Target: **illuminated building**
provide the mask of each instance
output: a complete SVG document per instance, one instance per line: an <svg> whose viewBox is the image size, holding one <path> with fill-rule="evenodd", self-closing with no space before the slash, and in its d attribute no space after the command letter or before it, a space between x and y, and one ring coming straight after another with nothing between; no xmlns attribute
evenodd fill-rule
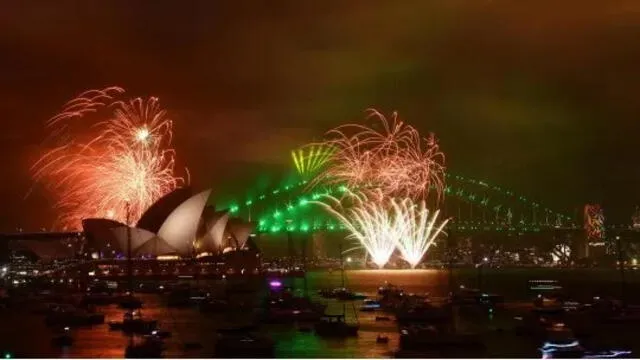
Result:
<svg viewBox="0 0 640 360"><path fill-rule="evenodd" d="M225 249L235 250L244 248L253 229L253 225L238 218L230 218L227 210L217 211L207 204L212 190L207 190L188 197L190 190L178 189L168 194L150 207L142 216L136 227L129 227L124 224L108 219L87 219L82 222L87 240L87 250L102 255L99 257L114 257L126 255L129 241L131 242L131 249L134 256L150 256L154 257L176 255L180 257L190 257L203 253L216 255L222 254Z"/></svg>

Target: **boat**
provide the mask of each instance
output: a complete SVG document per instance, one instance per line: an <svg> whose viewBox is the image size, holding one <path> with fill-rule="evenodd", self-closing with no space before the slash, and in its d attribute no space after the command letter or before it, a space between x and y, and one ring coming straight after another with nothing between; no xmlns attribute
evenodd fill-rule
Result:
<svg viewBox="0 0 640 360"><path fill-rule="evenodd" d="M111 294L106 292L101 292L97 293L88 293L84 295L80 303L80 304L84 306L95 305L109 305L115 303L118 299Z"/></svg>
<svg viewBox="0 0 640 360"><path fill-rule="evenodd" d="M159 329L155 329L149 334L159 339L163 339L168 338L172 336L172 334L170 331L166 330Z"/></svg>
<svg viewBox="0 0 640 360"><path fill-rule="evenodd" d="M640 312L636 309L623 309L615 313L610 316L602 318L601 320L606 323L625 324L640 324Z"/></svg>
<svg viewBox="0 0 640 360"><path fill-rule="evenodd" d="M466 353L474 353L476 354L485 350L484 345L481 340L476 334L468 333L459 333L447 331L438 328L432 325L414 325L401 328L399 344L400 350L407 351L430 351L434 350L439 351L462 351Z"/></svg>
<svg viewBox="0 0 640 360"><path fill-rule="evenodd" d="M273 358L275 355L275 343L270 337L258 333L254 327L241 327L243 328L223 329L218 331L217 339L214 352L214 357L219 358Z"/></svg>
<svg viewBox="0 0 640 360"><path fill-rule="evenodd" d="M208 300L210 295L206 292L201 290L196 289L187 287L180 287L169 292L167 299L167 306L172 307L186 307L194 305L198 305Z"/></svg>
<svg viewBox="0 0 640 360"><path fill-rule="evenodd" d="M352 337L358 335L359 325L355 324L346 324L344 315L325 315L321 317L319 322L315 324L315 332L318 336L325 337Z"/></svg>
<svg viewBox="0 0 640 360"><path fill-rule="evenodd" d="M46 325L51 326L87 326L96 325L104 323L105 318L104 314L66 306L53 309L46 315L45 320Z"/></svg>
<svg viewBox="0 0 640 360"><path fill-rule="evenodd" d="M69 327L65 327L62 334L56 335L58 336L53 337L52 342L53 345L59 347L67 347L72 345L73 343L73 338L69 332Z"/></svg>
<svg viewBox="0 0 640 360"><path fill-rule="evenodd" d="M318 293L319 295L324 298L335 298L335 296L334 289L322 289L318 291Z"/></svg>
<svg viewBox="0 0 640 360"><path fill-rule="evenodd" d="M404 295L404 290L394 285L387 282L385 282L384 285L379 287L378 290L378 294L382 297L402 296L403 293Z"/></svg>
<svg viewBox="0 0 640 360"><path fill-rule="evenodd" d="M376 339L376 343L383 344L387 344L389 341L389 337L381 334L379 334Z"/></svg>
<svg viewBox="0 0 640 360"><path fill-rule="evenodd" d="M268 323L289 323L299 321L317 321L324 310L324 306L312 303L309 299L303 298L297 298L286 301L271 300L263 307L262 320Z"/></svg>
<svg viewBox="0 0 640 360"><path fill-rule="evenodd" d="M366 296L362 294L356 293L344 287L340 287L342 288L337 288L332 291L333 293L332 297L342 301L355 300L363 300L367 298Z"/></svg>
<svg viewBox="0 0 640 360"><path fill-rule="evenodd" d="M589 359L598 359L619 358L633 358L632 351L628 350L604 350L606 351L585 352L582 358Z"/></svg>
<svg viewBox="0 0 640 360"><path fill-rule="evenodd" d="M306 322L310 322L317 321L321 315L317 312L309 308L296 309L294 308L271 308L266 310L263 314L262 320L267 323L291 323L299 321Z"/></svg>
<svg viewBox="0 0 640 360"><path fill-rule="evenodd" d="M336 337L340 338L353 337L358 335L359 323L353 324L347 324L345 320L346 316L346 306L344 302L343 305L342 314L338 315L328 315L326 314L321 317L319 322L316 323L314 328L316 335L323 337ZM340 251L341 288L337 288L338 292L334 291L336 295L342 291L346 292L345 283L345 278L344 265L342 257L342 243L339 242ZM353 311L357 322L357 313L355 310L355 306L352 302Z"/></svg>
<svg viewBox="0 0 640 360"><path fill-rule="evenodd" d="M574 336L572 331L561 323L558 323L547 329L547 334L546 339L540 349L543 358L581 358L585 354L585 350Z"/></svg>
<svg viewBox="0 0 640 360"><path fill-rule="evenodd" d="M404 290L403 290L396 286L385 282L383 286L379 287L378 292L380 299L380 303L383 309L388 311L392 311L401 306L402 303L406 301Z"/></svg>
<svg viewBox="0 0 640 360"><path fill-rule="evenodd" d="M400 308L396 312L396 320L401 325L405 325L417 323L442 324L449 323L451 320L451 313L446 307L436 307L429 304L422 304L420 305Z"/></svg>
<svg viewBox="0 0 640 360"><path fill-rule="evenodd" d="M345 282L344 265L342 255L342 244L340 243L340 260L341 282L341 287L332 289L332 290L327 289L323 289L319 291L319 295L325 298L335 298L339 300L363 300L367 298L365 295L353 292L345 286Z"/></svg>
<svg viewBox="0 0 640 360"><path fill-rule="evenodd" d="M207 299L209 300L202 301L199 305L199 310L204 313L222 313L236 310L237 309L228 302L229 301L218 299Z"/></svg>
<svg viewBox="0 0 640 360"><path fill-rule="evenodd" d="M370 312L378 310L382 307L379 301L370 299L366 299L363 303L360 308L360 311L366 312Z"/></svg>
<svg viewBox="0 0 640 360"><path fill-rule="evenodd" d="M325 289L319 291L320 296L327 298L334 298L345 301L352 300L363 300L367 298L367 296L359 293L356 293L346 288L342 287L341 288L337 288L330 290Z"/></svg>
<svg viewBox="0 0 640 360"><path fill-rule="evenodd" d="M266 298L263 305L263 321L271 323L311 322L317 322L326 309L326 305L311 301L308 294L306 271L303 274L304 286L303 290L304 296L296 296L292 288L288 287L282 288L282 282L277 279L269 280L270 293ZM303 254L303 270L307 267L306 258L306 254Z"/></svg>
<svg viewBox="0 0 640 360"><path fill-rule="evenodd" d="M502 305L504 302L504 298L500 295L483 292L477 289L471 289L463 287L460 287L460 289L452 294L451 294L450 298L450 302L455 305L465 306L466 305L476 305L489 306L493 307Z"/></svg>
<svg viewBox="0 0 640 360"><path fill-rule="evenodd" d="M553 308L562 307L564 302L563 298L559 295L553 294L539 294L534 298L533 303L534 307L541 308Z"/></svg>
<svg viewBox="0 0 640 360"><path fill-rule="evenodd" d="M48 303L40 305L32 311L33 314L44 315L49 315L59 311L65 311L69 312L76 311L76 307L70 304Z"/></svg>
<svg viewBox="0 0 640 360"><path fill-rule="evenodd" d="M288 290L281 293L277 292L272 292L265 300L263 307L263 320L270 323L285 323L299 321L317 321L326 309L326 305L317 303L312 301L307 297L296 296Z"/></svg>
<svg viewBox="0 0 640 360"><path fill-rule="evenodd" d="M542 295L538 295L538 298L534 302L534 306L531 312L537 316L549 319L556 319L559 321L563 318L566 312L567 312L563 304L563 302L552 298L547 298Z"/></svg>
<svg viewBox="0 0 640 360"><path fill-rule="evenodd" d="M141 308L143 304L143 302L139 299L133 295L129 293L117 298L117 302L120 308L131 310L133 310Z"/></svg>
<svg viewBox="0 0 640 360"><path fill-rule="evenodd" d="M128 345L125 350L125 358L160 358L164 349L164 344L159 340L155 338L151 337L144 337L142 341L138 343L133 342Z"/></svg>
<svg viewBox="0 0 640 360"><path fill-rule="evenodd" d="M126 312L123 317L123 321L119 322L110 322L109 326L111 330L118 330L129 333L146 334L150 334L153 330L157 330L157 320L151 320L143 319L139 311L134 311L132 312Z"/></svg>

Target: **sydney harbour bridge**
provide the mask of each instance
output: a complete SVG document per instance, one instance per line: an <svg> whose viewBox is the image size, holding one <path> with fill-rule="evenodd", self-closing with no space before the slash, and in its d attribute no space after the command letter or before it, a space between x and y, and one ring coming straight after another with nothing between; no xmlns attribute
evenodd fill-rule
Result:
<svg viewBox="0 0 640 360"><path fill-rule="evenodd" d="M588 257L590 240L584 228L582 213L569 214L549 208L542 203L505 188L486 182L453 174L447 174L443 201L438 204L441 217L451 219L446 228L447 242L455 244L465 241L472 243L474 247L491 246L495 248L514 249L533 247L549 249L560 246L570 247L571 258ZM259 249L268 254L275 248L280 248L279 255L290 256L294 253L300 254L300 248L320 237L330 242L334 239L343 239L346 232L342 224L315 203L327 195L338 196L347 190L344 186L311 188L306 180L294 179L279 186L268 187L261 191L251 191L252 195L240 194L222 199L210 199L218 210L226 209L231 215L254 223L254 236ZM81 242L84 236L83 232L39 233L24 233L2 234L0 244L5 255L11 241L25 239L58 242L65 239L74 239ZM622 237L626 241L635 243L639 234L628 225L621 228L610 228L606 231L610 239Z"/></svg>

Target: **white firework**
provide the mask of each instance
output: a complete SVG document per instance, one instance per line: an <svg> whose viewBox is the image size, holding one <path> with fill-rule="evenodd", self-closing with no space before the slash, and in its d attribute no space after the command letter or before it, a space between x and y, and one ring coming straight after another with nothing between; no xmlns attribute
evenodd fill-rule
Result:
<svg viewBox="0 0 640 360"><path fill-rule="evenodd" d="M328 195L324 196L328 199L327 203L316 201L312 202L323 207L343 224L349 233L348 238L357 240L366 251L376 265L381 268L388 262L395 249L402 232L398 219L393 215L393 207L389 207L382 197L380 193L367 195L363 193L357 194L348 191L345 198L341 199ZM343 206L344 200L350 200L350 206Z"/></svg>
<svg viewBox="0 0 640 360"><path fill-rule="evenodd" d="M401 200L386 197L379 191L373 193L369 192L356 194L348 191L343 199L327 195L328 202L313 202L322 206L341 222L350 234L348 238L357 240L366 251L373 262L381 268L387 263L395 250L397 248L404 259L414 268L421 260L437 239L443 232L448 220L438 222L439 210L431 214L427 208L425 200L417 204L408 198Z"/></svg>
<svg viewBox="0 0 640 360"><path fill-rule="evenodd" d="M418 265L430 248L436 241L440 235L444 234L443 230L450 219L438 222L439 210L431 213L427 208L424 200L417 204L408 198L398 203L393 201L395 216L397 220L397 226L402 230L401 235L398 240L397 247L401 254L404 260L408 262L413 269Z"/></svg>

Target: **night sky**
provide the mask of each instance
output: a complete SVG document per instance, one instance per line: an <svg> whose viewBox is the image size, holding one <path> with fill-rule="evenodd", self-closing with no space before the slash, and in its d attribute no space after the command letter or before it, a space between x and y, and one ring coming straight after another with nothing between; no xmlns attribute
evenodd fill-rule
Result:
<svg viewBox="0 0 640 360"><path fill-rule="evenodd" d="M126 88L131 96L158 96L176 124L174 141L181 167L188 166L194 186L230 189L232 184L251 184L257 172L290 164L289 149L320 137L328 129L343 122L363 120L363 110L371 105L385 112L398 110L402 118L423 132L434 131L439 137L450 171L498 184L570 213L587 202L602 202L607 217L627 223L635 204L640 202L640 145L640 1L479 0L323 1L228 0L224 1L0 1L0 110L3 128L0 134L3 168L0 192L0 231L13 231L18 226L32 231L51 224L56 215L50 207L52 195L38 189L24 199L32 184L28 166L40 155L45 134L43 124L63 103L86 89L117 85Z"/></svg>

